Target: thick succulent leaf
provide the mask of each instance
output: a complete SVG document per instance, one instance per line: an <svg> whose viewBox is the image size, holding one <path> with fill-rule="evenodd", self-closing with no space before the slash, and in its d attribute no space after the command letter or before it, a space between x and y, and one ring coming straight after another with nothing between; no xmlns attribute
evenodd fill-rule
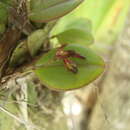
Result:
<svg viewBox="0 0 130 130"><path fill-rule="evenodd" d="M43 42L45 39L47 34L45 33L43 29L38 29L40 30L37 30L31 34L28 38L27 42L29 51L32 56L34 56L36 54L38 49L42 46Z"/></svg>
<svg viewBox="0 0 130 130"><path fill-rule="evenodd" d="M29 54L28 50L26 49L27 47L27 41L25 40L26 41L21 41L21 43L17 46L12 55L10 61L9 66L11 67L15 67L23 63L23 61L24 63L26 59L25 56L26 58Z"/></svg>
<svg viewBox="0 0 130 130"><path fill-rule="evenodd" d="M76 29L71 29L67 30L57 35L56 36L58 40L61 44L71 44L76 43L81 44L86 46L92 44L94 40L92 34L89 32L84 30Z"/></svg>
<svg viewBox="0 0 130 130"><path fill-rule="evenodd" d="M72 44L70 43L74 44L76 43L81 44L86 46L91 45L94 41L94 39L92 35L92 26L90 20L89 20L85 18L76 18L72 20L69 22L70 23L65 25L64 29L60 30L60 29L57 30L57 26L55 27L54 28L51 35L53 36L54 35L58 40L61 44L67 44L65 43ZM56 29L57 31L55 31Z"/></svg>
<svg viewBox="0 0 130 130"><path fill-rule="evenodd" d="M45 22L50 21L57 18L61 17L68 13L78 6L83 0L53 0L49 1L49 0L48 1L44 0L31 0L30 3L30 11L28 17L29 15L30 20L37 22Z"/></svg>
<svg viewBox="0 0 130 130"><path fill-rule="evenodd" d="M73 44L69 44L63 49L68 50L73 50L75 51L86 58L85 60L77 58L71 58L72 61L76 63L78 68L78 72L76 74L69 71L67 69L64 65L62 60L56 60L55 57L56 49L54 49L50 51L46 54L42 56L40 60L36 63L36 68L34 71L39 78L43 84L51 89L58 90L69 90L79 88L84 86L90 83L96 79L104 70L104 61L91 50L90 49L80 45Z"/></svg>
<svg viewBox="0 0 130 130"><path fill-rule="evenodd" d="M76 29L74 28L82 30L86 32L86 31L91 33L92 31L92 24L90 20L86 18L82 17L78 18L73 18L67 25L66 23L66 28L69 29Z"/></svg>
<svg viewBox="0 0 130 130"><path fill-rule="evenodd" d="M57 23L59 24L56 24L56 25L53 29L51 33L52 37L54 35L57 35L67 30L73 29L77 29L87 32L92 33L92 24L90 20L86 18L81 17L79 18L69 18L68 21L63 18Z"/></svg>

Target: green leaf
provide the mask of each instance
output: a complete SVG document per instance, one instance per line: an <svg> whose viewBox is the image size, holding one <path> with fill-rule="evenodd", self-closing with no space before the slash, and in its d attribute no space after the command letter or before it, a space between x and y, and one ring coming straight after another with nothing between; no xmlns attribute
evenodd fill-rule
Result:
<svg viewBox="0 0 130 130"><path fill-rule="evenodd" d="M50 0L52 1L48 0L49 1L41 0L31 0L30 3L30 9L29 16L30 20L37 22L46 22L50 21L54 19L56 19L65 15L74 9L80 4L81 4L83 0Z"/></svg>
<svg viewBox="0 0 130 130"><path fill-rule="evenodd" d="M80 45L73 44L69 44L63 49L68 50L73 50L86 58L87 59L71 58L72 61L76 63L78 67L78 71L76 74L69 71L68 71L64 65L62 60L56 60L55 57L56 49L54 49L50 51L46 54L42 56L40 60L36 63L36 68L34 71L39 78L43 84L51 89L58 90L69 90L79 88L84 86L90 83L96 79L104 70L105 64L104 66L104 61L98 56L90 49Z"/></svg>
<svg viewBox="0 0 130 130"><path fill-rule="evenodd" d="M86 32L92 33L92 24L90 20L86 18L83 17L77 18L74 17L74 18L69 17L68 20L64 20L64 18L66 18L68 15L67 16L63 17L53 29L51 33L52 36L55 35L59 34L67 30L72 29L78 29L82 30Z"/></svg>
<svg viewBox="0 0 130 130"><path fill-rule="evenodd" d="M72 20L71 21L70 23L65 25L64 29L55 32L55 30L57 27L58 26L54 27L54 28L52 32L52 36L54 35L58 40L61 44L65 44L67 43L72 44L70 43L74 44L77 43L82 45L86 45L84 46L92 44L94 41L94 39L92 35L92 27L91 23L88 19L84 18L76 18Z"/></svg>
<svg viewBox="0 0 130 130"><path fill-rule="evenodd" d="M57 35L56 36L58 40L61 44L66 44L66 43L71 44L78 43L76 44L81 44L86 46L92 44L94 40L91 33L88 32L83 30L77 29L69 29L71 30L67 30Z"/></svg>
<svg viewBox="0 0 130 130"><path fill-rule="evenodd" d="M38 49L42 46L43 42L45 39L47 34L45 33L43 29L38 29L40 30L37 30L31 34L28 38L27 42L29 51L32 56L33 56L37 53Z"/></svg>
<svg viewBox="0 0 130 130"><path fill-rule="evenodd" d="M87 32L91 33L92 31L92 24L90 20L86 18L82 17L78 18L74 18L67 24L65 28L70 29L79 29L84 31Z"/></svg>

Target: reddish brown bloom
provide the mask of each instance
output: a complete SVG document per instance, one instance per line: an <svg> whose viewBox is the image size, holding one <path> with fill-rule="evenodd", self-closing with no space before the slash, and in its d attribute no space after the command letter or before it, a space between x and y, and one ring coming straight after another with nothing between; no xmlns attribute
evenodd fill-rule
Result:
<svg viewBox="0 0 130 130"><path fill-rule="evenodd" d="M73 50L64 50L64 48L66 45L65 44L63 45L57 49L56 56L57 59L59 59L63 60L65 67L70 71L74 73L77 73L78 71L77 65L71 60L69 59L72 57L83 59L85 59L85 57L80 55L80 54L76 52Z"/></svg>

